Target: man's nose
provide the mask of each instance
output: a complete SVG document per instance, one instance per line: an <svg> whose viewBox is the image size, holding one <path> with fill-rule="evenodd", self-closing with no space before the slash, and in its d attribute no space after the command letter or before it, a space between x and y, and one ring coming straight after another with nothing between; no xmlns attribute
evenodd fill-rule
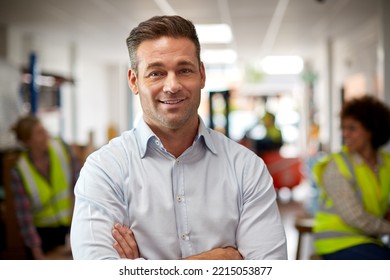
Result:
<svg viewBox="0 0 390 280"><path fill-rule="evenodd" d="M177 75L173 73L169 73L166 77L165 81L164 82L164 86L163 90L164 92L175 93L181 90L182 86L179 79L178 79Z"/></svg>

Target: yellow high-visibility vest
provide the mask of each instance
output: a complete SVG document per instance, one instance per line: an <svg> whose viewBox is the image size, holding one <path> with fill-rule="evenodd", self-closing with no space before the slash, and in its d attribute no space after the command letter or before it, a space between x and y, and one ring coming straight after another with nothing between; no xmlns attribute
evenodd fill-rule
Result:
<svg viewBox="0 0 390 280"><path fill-rule="evenodd" d="M375 237L368 236L360 230L352 227L345 223L339 215L334 211L332 199L327 195L322 185L322 174L329 162L334 160L341 174L351 182L355 189L366 211L378 217L384 217L388 206L390 194L390 155L382 151L379 153L382 160L377 177L368 165L363 162L358 164L352 161L347 148L343 147L342 152L329 155L315 165L313 169L315 180L320 188L320 206L315 216L315 220L313 229L314 233L314 246L317 254L329 254L356 245L368 243L380 243L380 240Z"/></svg>
<svg viewBox="0 0 390 280"><path fill-rule="evenodd" d="M21 175L23 184L32 204L33 212L34 225L38 227L46 227L69 226L71 221L71 199L70 186L71 182L70 157L62 143L58 140L52 140L49 144L48 150L50 162L50 179L49 181L41 174L37 170L29 158L27 152L23 152L18 160L17 167Z"/></svg>

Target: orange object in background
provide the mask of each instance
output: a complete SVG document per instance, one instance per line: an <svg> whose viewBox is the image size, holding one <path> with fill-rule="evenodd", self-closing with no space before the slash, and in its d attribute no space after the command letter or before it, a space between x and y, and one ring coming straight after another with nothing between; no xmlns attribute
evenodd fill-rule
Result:
<svg viewBox="0 0 390 280"><path fill-rule="evenodd" d="M285 158L280 155L279 151L269 151L261 154L260 158L261 157L264 161L274 181L274 187L278 190L284 187L291 189L299 185L303 179L302 168L302 162L300 158L293 157L291 158Z"/></svg>
<svg viewBox="0 0 390 280"><path fill-rule="evenodd" d="M263 159L267 167L274 182L274 186L277 191L284 187L292 189L300 184L304 176L302 172L302 160L297 157L282 157L279 151L279 149L266 151L260 153L255 150L253 141L245 137L238 142L256 153Z"/></svg>

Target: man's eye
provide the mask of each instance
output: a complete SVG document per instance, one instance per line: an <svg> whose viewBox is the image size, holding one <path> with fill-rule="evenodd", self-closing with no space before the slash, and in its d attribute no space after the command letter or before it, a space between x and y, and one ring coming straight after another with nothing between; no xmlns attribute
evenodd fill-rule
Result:
<svg viewBox="0 0 390 280"><path fill-rule="evenodd" d="M154 72L150 72L147 76L153 78L154 78L158 77L163 76L163 72L161 71L152 71Z"/></svg>
<svg viewBox="0 0 390 280"><path fill-rule="evenodd" d="M192 73L192 70L190 69L183 69L179 71L179 72L183 74Z"/></svg>

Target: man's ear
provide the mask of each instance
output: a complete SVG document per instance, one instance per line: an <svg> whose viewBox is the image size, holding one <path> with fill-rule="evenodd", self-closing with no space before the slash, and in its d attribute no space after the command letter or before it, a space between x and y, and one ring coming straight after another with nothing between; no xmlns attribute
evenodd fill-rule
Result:
<svg viewBox="0 0 390 280"><path fill-rule="evenodd" d="M200 67L200 71L202 86L202 90L205 86L206 78L206 73L205 69L204 64L205 63L201 62Z"/></svg>
<svg viewBox="0 0 390 280"><path fill-rule="evenodd" d="M135 71L130 68L129 67L127 75L128 79L128 83L129 87L133 93L133 94L137 95L138 93L137 76L135 72Z"/></svg>

